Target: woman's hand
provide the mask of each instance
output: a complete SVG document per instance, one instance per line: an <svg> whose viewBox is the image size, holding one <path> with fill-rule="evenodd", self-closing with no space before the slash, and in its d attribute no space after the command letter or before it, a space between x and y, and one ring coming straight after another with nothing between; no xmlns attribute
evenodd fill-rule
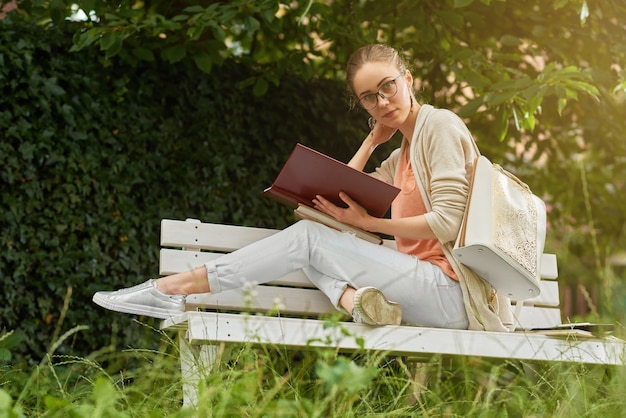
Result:
<svg viewBox="0 0 626 418"><path fill-rule="evenodd" d="M324 197L319 195L313 200L314 208L327 214L339 221L365 230L369 230L367 226L373 218L367 212L363 207L353 200L344 192L340 192L339 196L341 200L347 204L348 208L343 208L336 205Z"/></svg>
<svg viewBox="0 0 626 418"><path fill-rule="evenodd" d="M364 168L371 155L378 145L385 143L393 136L397 129L385 125L381 123L376 123L375 119L370 117L368 123L370 127L371 131L363 141L360 147L347 165L359 171L363 171Z"/></svg>
<svg viewBox="0 0 626 418"><path fill-rule="evenodd" d="M424 215L413 216L399 219L379 218L369 215L365 209L353 200L346 194L342 192L339 195L340 199L349 206L346 208L339 207L323 197L318 195L313 200L314 208L334 218L339 221L362 229L370 232L379 233L400 237L404 237L416 240L425 239L435 239L439 238L433 232L426 220Z"/></svg>
<svg viewBox="0 0 626 418"><path fill-rule="evenodd" d="M380 145L386 142L394 135L398 128L393 128L385 125L381 123L377 123L375 119L371 118L368 121L371 130L370 134L372 145L376 146Z"/></svg>

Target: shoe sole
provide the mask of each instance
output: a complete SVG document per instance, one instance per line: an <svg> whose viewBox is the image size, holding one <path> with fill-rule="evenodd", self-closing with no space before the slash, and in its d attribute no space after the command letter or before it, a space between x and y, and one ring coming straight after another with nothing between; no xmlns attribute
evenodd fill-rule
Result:
<svg viewBox="0 0 626 418"><path fill-rule="evenodd" d="M173 316L184 313L184 311L172 311L165 309L154 307L138 306L138 305L121 302L114 302L108 299L107 295L99 292L94 294L92 299L94 303L106 309L122 313L139 315L140 316L147 316L159 319L167 319Z"/></svg>
<svg viewBox="0 0 626 418"><path fill-rule="evenodd" d="M380 290L372 287L361 289L356 295L354 304L360 306L360 311L364 314L362 318L367 325L400 325L402 318L402 311L401 307L398 303L387 300Z"/></svg>

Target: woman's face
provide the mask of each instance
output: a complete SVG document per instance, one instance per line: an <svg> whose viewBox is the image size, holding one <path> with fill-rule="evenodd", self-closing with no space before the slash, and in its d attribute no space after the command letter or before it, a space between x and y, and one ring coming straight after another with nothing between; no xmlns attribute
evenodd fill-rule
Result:
<svg viewBox="0 0 626 418"><path fill-rule="evenodd" d="M410 87L412 83L412 77L409 71L402 72L394 65L382 62L370 62L363 65L355 74L353 81L353 87L354 93L373 118L387 126L398 128L407 118L411 109L411 98ZM372 103L376 103L373 108L367 109ZM394 89L394 82L397 90Z"/></svg>

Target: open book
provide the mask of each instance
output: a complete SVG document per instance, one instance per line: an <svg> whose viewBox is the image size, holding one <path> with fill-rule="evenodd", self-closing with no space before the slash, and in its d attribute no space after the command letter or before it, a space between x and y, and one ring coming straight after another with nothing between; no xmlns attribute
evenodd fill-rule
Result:
<svg viewBox="0 0 626 418"><path fill-rule="evenodd" d="M338 231L350 233L360 238L378 245L382 244L383 242L382 238L377 235L361 229L338 221L334 218L318 210L302 204L299 204L297 208L293 211L296 219L307 219L319 222Z"/></svg>
<svg viewBox="0 0 626 418"><path fill-rule="evenodd" d="M297 144L272 185L263 192L267 196L294 209L298 218L312 219L339 230L354 233L358 236L372 242L381 243L381 239L376 235L342 223L327 215L314 209L312 201L317 195L321 195L338 206L345 207L345 203L339 198L339 192L344 192L368 211L370 215L383 218L389 209L393 200L401 190L387 183L301 144Z"/></svg>

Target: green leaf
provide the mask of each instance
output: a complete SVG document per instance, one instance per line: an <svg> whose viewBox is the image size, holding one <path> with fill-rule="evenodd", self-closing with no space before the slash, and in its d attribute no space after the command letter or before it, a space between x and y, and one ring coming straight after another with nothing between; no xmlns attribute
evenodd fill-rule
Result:
<svg viewBox="0 0 626 418"><path fill-rule="evenodd" d="M492 84L490 87L491 90L507 90L514 89L516 85L516 80L511 79L507 79Z"/></svg>
<svg viewBox="0 0 626 418"><path fill-rule="evenodd" d="M529 112L533 114L541 110L540 108L543 100L543 97L539 96L535 97L530 98L532 99L527 100L527 102L526 106Z"/></svg>
<svg viewBox="0 0 626 418"><path fill-rule="evenodd" d="M463 118L468 117L476 113L479 108L484 104L482 96L469 102L465 105L459 110L458 115Z"/></svg>
<svg viewBox="0 0 626 418"><path fill-rule="evenodd" d="M576 90L571 90L573 89L566 88L566 99L571 100L578 100L578 94Z"/></svg>
<svg viewBox="0 0 626 418"><path fill-rule="evenodd" d="M266 23L271 25L276 20L276 13L278 9L278 3L277 5L276 3L274 8L269 8L262 11L261 15Z"/></svg>
<svg viewBox="0 0 626 418"><path fill-rule="evenodd" d="M74 43L70 49L70 52L75 52L80 50L89 46L101 38L101 30L94 28L92 28L85 31L74 36Z"/></svg>
<svg viewBox="0 0 626 418"><path fill-rule="evenodd" d="M249 33L253 33L258 31L261 27L260 23L257 19L252 16L247 16L244 22L246 29Z"/></svg>
<svg viewBox="0 0 626 418"><path fill-rule="evenodd" d="M205 26L201 24L195 24L188 29L186 33L187 37L191 40L198 40L204 32L205 28Z"/></svg>
<svg viewBox="0 0 626 418"><path fill-rule="evenodd" d="M199 5L193 5L195 6L191 6L187 7L183 10L184 12L193 13L201 13L205 12L206 9L203 7Z"/></svg>
<svg viewBox="0 0 626 418"><path fill-rule="evenodd" d="M54 96L62 96L66 93L64 89L58 85L58 80L56 77L52 77L45 80L44 85L45 91Z"/></svg>
<svg viewBox="0 0 626 418"><path fill-rule="evenodd" d="M254 85L253 90L253 94L258 97L264 95L267 91L269 87L269 83L268 82L265 78L261 77L259 77Z"/></svg>
<svg viewBox="0 0 626 418"><path fill-rule="evenodd" d="M585 82L581 81L572 80L565 82L566 86L588 94L592 96L596 97L600 95L600 93L597 87L590 83Z"/></svg>
<svg viewBox="0 0 626 418"><path fill-rule="evenodd" d="M121 49L123 41L123 35L113 32L109 32L104 34L100 40L99 45L101 50L105 51L106 58L110 58L118 54Z"/></svg>
<svg viewBox="0 0 626 418"><path fill-rule="evenodd" d="M491 106L498 106L509 101L519 93L514 90L500 93L489 93L486 97L486 102Z"/></svg>
<svg viewBox="0 0 626 418"><path fill-rule="evenodd" d="M330 364L326 361L318 360L316 367L316 372L319 378L326 386L329 391L343 391L354 394L367 388L373 379L378 373L377 368L372 366L366 367L359 366L355 362L344 357L338 357L334 364Z"/></svg>
<svg viewBox="0 0 626 418"><path fill-rule="evenodd" d="M166 48L161 52L161 56L169 63L175 63L180 61L187 55L187 51L186 47L183 43L182 45L176 45Z"/></svg>
<svg viewBox="0 0 626 418"><path fill-rule="evenodd" d="M71 403L66 399L53 397L48 395L44 399L44 403L46 407L48 413L53 413L65 408L67 408Z"/></svg>
<svg viewBox="0 0 626 418"><path fill-rule="evenodd" d="M226 33L222 27L218 25L213 25L211 28L213 34L216 39L217 40L222 41L227 37Z"/></svg>
<svg viewBox="0 0 626 418"><path fill-rule="evenodd" d="M528 101L538 97L541 98L543 97L542 91L543 87L542 85L535 84L523 90L522 95L523 98Z"/></svg>
<svg viewBox="0 0 626 418"><path fill-rule="evenodd" d="M534 131L536 124L536 119L534 115L535 114L527 113L524 119L526 128L532 131Z"/></svg>
<svg viewBox="0 0 626 418"><path fill-rule="evenodd" d="M565 98L559 98L558 103L558 113L561 117L562 115L562 113L567 104L567 99Z"/></svg>
<svg viewBox="0 0 626 418"><path fill-rule="evenodd" d="M10 351L8 349L2 348L0 346L0 362L8 362L12 359L12 355Z"/></svg>
<svg viewBox="0 0 626 418"><path fill-rule="evenodd" d="M621 92L626 92L626 81L625 81L618 84L613 88L612 92L613 94L617 94Z"/></svg>
<svg viewBox="0 0 626 418"><path fill-rule="evenodd" d="M521 128L520 120L519 119L516 108L514 107L512 107L512 112L514 120L515 125L517 130L519 131Z"/></svg>
<svg viewBox="0 0 626 418"><path fill-rule="evenodd" d="M23 333L18 331L18 332L11 331L6 333L0 337L0 347L4 348L9 349L16 347L26 338Z"/></svg>
<svg viewBox="0 0 626 418"><path fill-rule="evenodd" d="M189 16L185 14L181 14L173 17L172 20L176 22L188 20L189 18Z"/></svg>
<svg viewBox="0 0 626 418"><path fill-rule="evenodd" d="M500 134L499 139L500 142L506 140L508 134L510 113L508 109L502 106L499 111L496 113L496 117L497 131Z"/></svg>
<svg viewBox="0 0 626 418"><path fill-rule="evenodd" d="M23 417L22 412L22 408L18 406L13 406L13 401L9 393L4 390L5 389L0 389L0 412L2 417L11 418L18 418Z"/></svg>
<svg viewBox="0 0 626 418"><path fill-rule="evenodd" d="M212 72L213 61L207 53L201 52L193 55L193 59L197 67L204 72L208 74Z"/></svg>

